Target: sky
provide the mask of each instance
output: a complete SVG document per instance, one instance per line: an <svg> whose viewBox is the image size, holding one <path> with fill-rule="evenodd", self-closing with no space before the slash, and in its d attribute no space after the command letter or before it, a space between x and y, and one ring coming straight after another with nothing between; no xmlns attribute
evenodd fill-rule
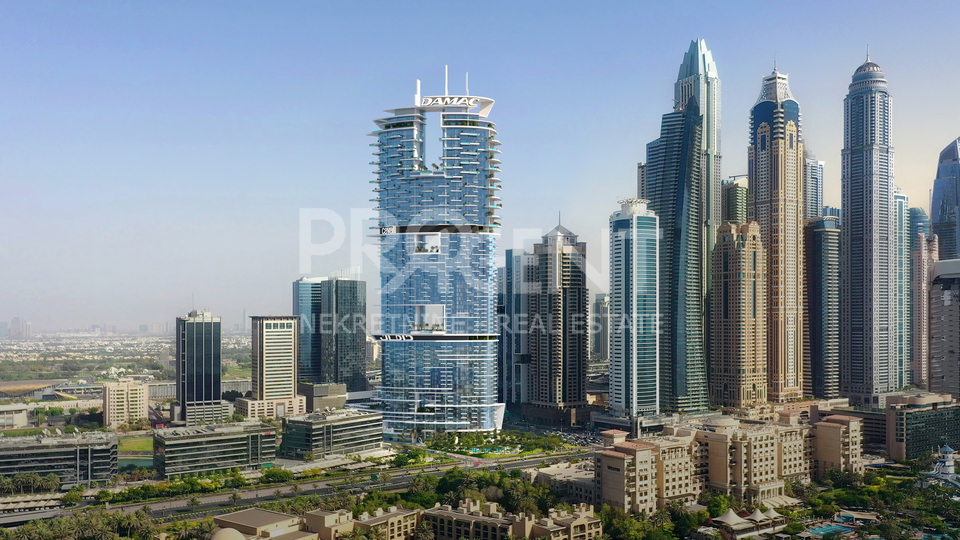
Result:
<svg viewBox="0 0 960 540"><path fill-rule="evenodd" d="M960 75L955 60L960 41L955 24L960 8L956 2L484 2L480 4L445 2L0 2L0 321L25 317L38 332L108 323L125 329L173 320L193 308L213 310L229 329L247 315L290 314L292 282L301 275L324 276L347 271L368 280L370 308L377 308L378 278L366 217L372 217L372 121L386 109L411 105L418 78L424 95L443 94L444 66L449 66L451 95L462 93L468 71L471 94L496 99L491 115L502 141L503 199L501 249L526 245L560 221L587 242L594 292L606 290L606 226L619 198L636 195L636 164L645 159L645 145L659 136L660 116L672 109L673 83L691 39L704 38L716 61L722 84L722 175L745 174L749 112L775 60L801 106L805 147L826 163L825 203L839 207L843 100L853 71L869 56L885 70L894 102L895 178L914 206L927 207L939 152L960 134Z"/></svg>

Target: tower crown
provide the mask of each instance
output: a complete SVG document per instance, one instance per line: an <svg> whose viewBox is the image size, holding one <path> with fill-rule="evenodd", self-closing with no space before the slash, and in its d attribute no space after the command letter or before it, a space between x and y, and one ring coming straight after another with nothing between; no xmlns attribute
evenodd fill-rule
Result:
<svg viewBox="0 0 960 540"><path fill-rule="evenodd" d="M884 72L880 66L869 59L858 67L852 77L852 81L849 88L850 92L866 89L886 89L887 83Z"/></svg>
<svg viewBox="0 0 960 540"><path fill-rule="evenodd" d="M780 73L775 67L773 71L770 75L764 77L760 94L758 98L757 103L768 101L779 103L794 99L789 86L788 74Z"/></svg>

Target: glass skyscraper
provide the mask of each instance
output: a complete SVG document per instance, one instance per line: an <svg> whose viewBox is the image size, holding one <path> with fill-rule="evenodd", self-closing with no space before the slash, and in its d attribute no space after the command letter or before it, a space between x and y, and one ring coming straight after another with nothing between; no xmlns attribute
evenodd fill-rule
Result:
<svg viewBox="0 0 960 540"><path fill-rule="evenodd" d="M704 244L703 232L704 214L701 165L702 161L701 140L703 120L695 97L690 97L687 102L662 118L660 138L648 144L646 150L646 191L650 208L658 218L662 233L659 250L661 406L667 410L698 410L708 407L705 345Z"/></svg>
<svg viewBox="0 0 960 540"><path fill-rule="evenodd" d="M824 162L818 160L812 153L805 151L804 154L805 163L804 182L804 218L808 219L821 216L823 215L823 190Z"/></svg>
<svg viewBox="0 0 960 540"><path fill-rule="evenodd" d="M748 152L748 219L759 222L763 247L767 254L767 327L768 399L773 402L785 402L803 397L803 284L804 170L805 166L800 106L791 94L787 75L774 70L771 75L764 77L760 95L750 114L750 144Z"/></svg>
<svg viewBox="0 0 960 540"><path fill-rule="evenodd" d="M897 387L901 388L911 383L910 378L910 368L912 348L912 337L911 333L912 323L911 317L912 295L910 276L912 266L910 228L910 215L909 200L906 194L902 193L899 187L895 187L893 216L895 237L893 247L894 251L896 288L895 294L896 308L895 318L896 346L895 359L897 383Z"/></svg>
<svg viewBox="0 0 960 540"><path fill-rule="evenodd" d="M938 257L942 260L954 259L958 257L958 239L958 213L960 205L960 138L953 141L940 153L936 178L934 182L931 203L931 217L933 233L938 235L940 252Z"/></svg>
<svg viewBox="0 0 960 540"><path fill-rule="evenodd" d="M813 397L820 399L840 398L840 232L839 218L832 216L810 218L806 223L804 243L805 255L807 346L808 365L805 374Z"/></svg>
<svg viewBox="0 0 960 540"><path fill-rule="evenodd" d="M647 208L647 201L640 199L620 200L621 209L610 216L610 284L609 305L610 359L610 411L613 416L635 417L657 415L660 410L658 319L659 308L658 261L658 247L659 223L656 215Z"/></svg>
<svg viewBox="0 0 960 540"><path fill-rule="evenodd" d="M420 96L419 86L413 105L389 110L389 116L376 120L374 151L376 206L380 247L382 375L379 397L383 407L385 437L392 440L419 440L441 431L491 431L502 426L504 404L497 401L497 270L495 264L496 232L499 228L500 152L494 123L487 119L494 100L466 95ZM440 164L426 165L427 114L439 113Z"/></svg>
<svg viewBox="0 0 960 540"><path fill-rule="evenodd" d="M841 394L850 398L853 406L884 407L886 394L896 390L900 381L898 377L896 299L897 287L895 249L896 226L894 216L893 151L891 125L892 102L883 70L869 59L854 72L844 104L844 142L841 158L842 207L841 240Z"/></svg>
<svg viewBox="0 0 960 540"><path fill-rule="evenodd" d="M507 249L505 256L505 267L501 268L501 277L500 290L503 297L503 310L500 329L500 351L501 359L499 363L501 396L509 408L513 408L529 401L529 375L530 361L528 337L529 325L529 304L531 295L536 289L536 269L535 259L533 255L521 249Z"/></svg>
<svg viewBox="0 0 960 540"><path fill-rule="evenodd" d="M206 311L194 311L185 317L178 317L176 323L176 355L177 399L179 407L178 421L184 422L189 426L222 423L224 419L221 382L222 371L221 360L221 319Z"/></svg>
<svg viewBox="0 0 960 540"><path fill-rule="evenodd" d="M299 350L298 370L300 381L317 384L334 383L346 384L349 392L367 391L366 366L366 282L342 277L325 278L302 278L293 283L294 314L299 318L298 346Z"/></svg>

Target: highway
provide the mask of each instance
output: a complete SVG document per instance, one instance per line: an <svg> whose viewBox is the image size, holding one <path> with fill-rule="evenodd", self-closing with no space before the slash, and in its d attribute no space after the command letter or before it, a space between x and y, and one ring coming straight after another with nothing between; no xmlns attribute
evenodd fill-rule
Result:
<svg viewBox="0 0 960 540"><path fill-rule="evenodd" d="M371 472L358 474L354 484L341 484L345 478L299 480L294 482L272 485L257 485L238 490L225 491L209 494L195 494L179 498L113 505L108 505L109 510L133 513L144 507L149 507L151 516L162 522L169 522L200 517L206 513L221 514L255 505L267 501L273 501L298 495L330 495L336 490L357 494L377 488L386 491L405 489L412 478L421 473L440 477L453 467L493 469L501 467L506 470L531 468L545 461L552 462L572 457L583 457L589 449L582 449L568 453L530 456L519 460L515 458L495 459L480 459L457 455L461 463L372 472L379 475L388 474L388 483L369 480ZM64 515L90 507L90 503L63 510ZM188 502L195 497L200 500L200 505L191 507ZM230 500L234 492L242 497L236 502ZM296 492L298 486L301 492Z"/></svg>

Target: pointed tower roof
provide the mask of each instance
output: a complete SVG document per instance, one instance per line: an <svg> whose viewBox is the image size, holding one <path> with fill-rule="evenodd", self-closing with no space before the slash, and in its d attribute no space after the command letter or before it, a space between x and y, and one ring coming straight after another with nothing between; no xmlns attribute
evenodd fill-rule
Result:
<svg viewBox="0 0 960 540"><path fill-rule="evenodd" d="M684 58L679 70L677 79L679 80L698 75L706 75L714 77L718 77L716 65L712 57L712 53L707 47L704 39L697 39L691 41L688 51L684 54Z"/></svg>
<svg viewBox="0 0 960 540"><path fill-rule="evenodd" d="M771 74L763 78L761 92L756 103L760 103L766 101L781 103L787 100L794 100L789 86L788 75L780 72L775 66Z"/></svg>
<svg viewBox="0 0 960 540"><path fill-rule="evenodd" d="M764 514L757 508L747 519L755 522L768 521L770 518Z"/></svg>
<svg viewBox="0 0 960 540"><path fill-rule="evenodd" d="M577 235L562 225L558 225L543 236L543 242L547 243L550 239L554 239L558 237L570 238L569 243L576 243Z"/></svg>

